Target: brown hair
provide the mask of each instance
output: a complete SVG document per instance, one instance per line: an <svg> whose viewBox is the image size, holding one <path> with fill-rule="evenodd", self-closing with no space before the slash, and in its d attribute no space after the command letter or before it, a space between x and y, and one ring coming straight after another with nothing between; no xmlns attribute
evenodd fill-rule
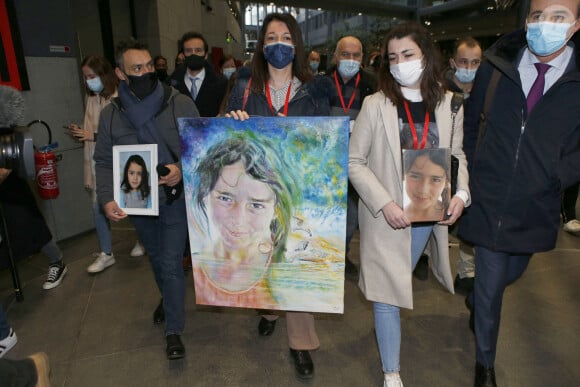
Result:
<svg viewBox="0 0 580 387"><path fill-rule="evenodd" d="M481 45L477 40L472 37L463 37L455 42L453 50L453 58L457 57L457 52L459 47L464 44L469 48L473 48L478 47L481 49Z"/></svg>
<svg viewBox="0 0 580 387"><path fill-rule="evenodd" d="M267 15L260 30L252 63L252 81L251 88L254 93L263 93L266 80L269 78L268 69L268 64L264 56L263 51L265 36L268 26L272 21L279 21L283 23L288 27L295 49L295 55L292 64L293 75L297 77L303 83L310 80L313 76L309 68L306 64L306 56L301 31L295 18L291 14L272 13Z"/></svg>
<svg viewBox="0 0 580 387"><path fill-rule="evenodd" d="M404 99L400 86L391 75L388 54L388 43L394 39L400 39L408 37L418 45L423 55L423 61L424 69L420 87L423 100L427 111L434 111L436 107L442 100L444 96L444 80L441 74L442 63L441 59L441 55L438 49L432 41L426 29L416 22L404 22L391 29L385 38L384 47L386 48L381 67L379 71L379 88L392 102L396 106L403 103Z"/></svg>
<svg viewBox="0 0 580 387"><path fill-rule="evenodd" d="M104 88L100 95L106 99L110 98L116 92L119 80L115 74L111 65L104 57L96 55L89 55L82 60L81 68L87 66L96 73L100 78ZM88 88L86 82L84 82L87 95L97 95L93 91Z"/></svg>

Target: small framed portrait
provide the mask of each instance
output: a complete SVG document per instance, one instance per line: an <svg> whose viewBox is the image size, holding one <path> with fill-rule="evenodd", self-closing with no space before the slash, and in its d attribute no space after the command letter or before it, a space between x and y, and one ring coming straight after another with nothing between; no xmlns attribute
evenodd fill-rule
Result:
<svg viewBox="0 0 580 387"><path fill-rule="evenodd" d="M158 178L156 169L157 163L157 144L140 144L136 145L113 146L113 153L114 187L114 199L122 210L129 215L142 215L157 216L159 212L158 197Z"/></svg>
<svg viewBox="0 0 580 387"><path fill-rule="evenodd" d="M403 210L411 222L436 222L444 220L451 196L450 161L450 148L437 148L435 149L423 149L419 150L407 149L403 150L403 168L404 172L403 181Z"/></svg>

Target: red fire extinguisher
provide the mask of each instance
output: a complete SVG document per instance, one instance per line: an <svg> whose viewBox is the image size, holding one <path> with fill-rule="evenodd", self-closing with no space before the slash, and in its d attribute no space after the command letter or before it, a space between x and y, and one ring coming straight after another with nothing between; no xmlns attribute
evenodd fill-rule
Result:
<svg viewBox="0 0 580 387"><path fill-rule="evenodd" d="M40 120L35 120L28 124L28 127L36 123L42 123L46 128L49 135L49 143L43 147L37 148L34 155L36 175L37 188L39 196L43 199L53 199L57 198L59 194L58 177L56 165L57 159L54 151L54 148L58 147L58 143L52 143L52 133L47 123Z"/></svg>

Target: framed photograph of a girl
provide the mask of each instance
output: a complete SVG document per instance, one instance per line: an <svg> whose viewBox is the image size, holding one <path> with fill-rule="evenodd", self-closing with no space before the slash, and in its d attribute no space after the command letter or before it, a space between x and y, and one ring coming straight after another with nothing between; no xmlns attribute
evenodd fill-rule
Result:
<svg viewBox="0 0 580 387"><path fill-rule="evenodd" d="M404 211L411 222L436 222L444 220L446 211L451 197L450 160L450 150L446 148L437 148L435 149L423 149L419 150L407 149L403 150L403 169L404 173L403 180L404 185L403 196Z"/></svg>
<svg viewBox="0 0 580 387"><path fill-rule="evenodd" d="M140 144L134 145L113 146L113 153L114 177L114 199L122 210L129 215L141 215L158 216L158 190L156 166L157 166L157 144Z"/></svg>

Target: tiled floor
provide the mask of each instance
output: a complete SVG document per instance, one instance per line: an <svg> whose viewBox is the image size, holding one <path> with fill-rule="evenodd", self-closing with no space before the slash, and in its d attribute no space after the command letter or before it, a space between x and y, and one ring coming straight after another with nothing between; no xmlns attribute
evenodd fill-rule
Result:
<svg viewBox="0 0 580 387"><path fill-rule="evenodd" d="M187 350L187 359L170 362L165 359L163 329L152 324L152 313L159 300L147 257L133 258L128 255L135 241L135 234L128 222L114 225L114 249L118 263L99 275L88 275L84 269L92 262L91 253L97 250L96 234L89 233L61 243L69 271L60 287L47 291L41 289L46 270L46 257L38 255L20 262L19 267L23 283L24 302L14 302L9 270L0 271L0 296L8 312L8 320L18 334L19 343L6 357L19 358L37 351L46 351L51 359L53 385L78 387L105 386L296 386L304 384L296 380L288 352L284 318L280 319L274 335L265 339L257 335L258 314L253 310L196 306L191 276L188 272L186 330L183 337ZM561 232L556 250L534 256L525 276L506 292L496 371L499 386L580 386L580 285L580 237ZM402 376L405 386L473 386L474 340L467 326L468 315L461 296L448 294L431 276L424 282L414 280L415 310L402 312L403 343L401 357ZM350 278L345 285L345 315L317 315L317 328L322 347L312 355L316 366L316 375L310 386L382 386L382 374L374 335L372 309ZM356 236L352 246L354 262L358 263L358 240ZM453 269L457 258L457 247L452 247Z"/></svg>

